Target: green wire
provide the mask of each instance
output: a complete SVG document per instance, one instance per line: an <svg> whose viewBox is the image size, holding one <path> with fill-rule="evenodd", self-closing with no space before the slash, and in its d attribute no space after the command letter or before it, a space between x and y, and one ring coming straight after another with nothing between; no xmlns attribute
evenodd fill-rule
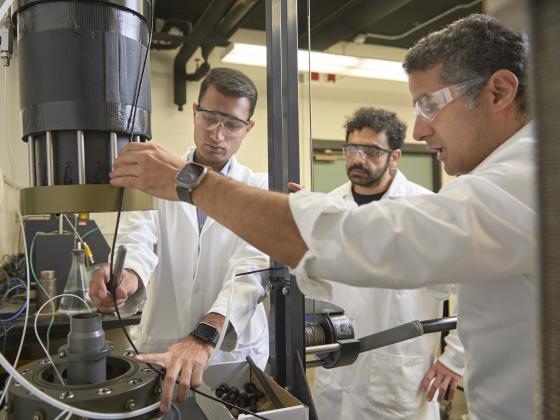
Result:
<svg viewBox="0 0 560 420"><path fill-rule="evenodd" d="M53 297L46 291L46 290L38 279L34 269L33 260L33 252L35 241L38 236L57 236L61 234L57 229L56 231L46 232L36 232L31 242L30 249L30 268L34 279L37 285L39 286L49 299ZM50 302L52 311L51 319L46 333L46 344L47 352L49 351L50 343L50 334L52 327L54 323L55 315L55 309L54 302ZM95 227L81 236L82 240L89 235L99 230L99 228ZM64 230L61 232L65 235L70 235L75 236L74 232Z"/></svg>
<svg viewBox="0 0 560 420"><path fill-rule="evenodd" d="M42 290L44 292L48 299L52 298L47 290L43 287L42 283L38 279L34 269L33 260L33 254L34 246L37 236L55 236L58 231L51 232L36 232L31 242L30 247L30 254L29 258L30 268L31 272L36 283ZM49 343L50 331L54 323L55 315L55 307L54 302L50 302L51 306L52 313L50 322L47 330L46 337L46 344L47 352L49 351L50 341ZM70 232L64 231L62 233L68 233Z"/></svg>
<svg viewBox="0 0 560 420"><path fill-rule="evenodd" d="M95 231L99 231L99 229L100 228L96 227L94 228L82 235L81 234L82 239L83 239L92 233L97 232Z"/></svg>

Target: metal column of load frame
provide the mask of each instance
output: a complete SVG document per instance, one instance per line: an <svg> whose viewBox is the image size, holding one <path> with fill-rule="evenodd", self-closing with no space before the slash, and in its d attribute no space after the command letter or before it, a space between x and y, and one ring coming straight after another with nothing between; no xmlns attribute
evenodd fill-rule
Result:
<svg viewBox="0 0 560 420"><path fill-rule="evenodd" d="M299 137L298 120L297 19L297 0L266 0L267 67L268 145L269 189L287 193L287 181L299 182ZM269 317L271 334L270 355L273 377L310 408L310 420L316 418L305 374L304 307L304 297L298 288L294 277L289 275L286 269L276 269L271 274L271 312ZM272 266L282 268L281 264L273 261Z"/></svg>
<svg viewBox="0 0 560 420"><path fill-rule="evenodd" d="M531 43L534 96L533 104L535 108L533 114L537 122L538 146L537 160L539 175L537 185L540 214L540 268L541 272L540 295L540 348L538 352L540 368L536 376L540 385L534 389L533 400L536 404L535 419L551 419L560 417L560 285L560 222L558 216L560 209L560 176L558 170L560 159L560 123L558 117L560 110L560 84L558 78L560 70L560 54L557 45L560 34L560 3L556 0L531 0L529 4L532 35Z"/></svg>

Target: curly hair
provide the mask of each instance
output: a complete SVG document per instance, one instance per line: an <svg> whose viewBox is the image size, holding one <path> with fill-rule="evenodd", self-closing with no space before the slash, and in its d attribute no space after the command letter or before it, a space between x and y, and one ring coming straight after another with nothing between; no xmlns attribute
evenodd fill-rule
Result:
<svg viewBox="0 0 560 420"><path fill-rule="evenodd" d="M250 103L250 109L249 118L251 118L254 112L258 96L256 86L250 78L240 71L233 69L232 68L215 68L211 69L201 84L198 101L200 103L209 86L212 85L223 95L239 98L247 98Z"/></svg>
<svg viewBox="0 0 560 420"><path fill-rule="evenodd" d="M348 118L344 126L346 133L346 143L351 132L365 128L369 128L379 133L385 133L388 138L389 148L393 150L402 148L407 129L406 124L397 118L396 113L371 107L363 107L356 110L352 116Z"/></svg>
<svg viewBox="0 0 560 420"><path fill-rule="evenodd" d="M528 109L527 88L528 39L526 35L511 30L492 17L480 14L474 14L465 18L458 20L439 31L431 33L420 40L407 52L403 63L403 67L407 73L427 70L438 64L443 64L441 76L441 82L448 84L456 84L470 79L479 78L486 80L496 71L500 69L506 69L512 72L518 78L519 82L516 98L520 112L526 114ZM470 89L467 95L473 102L480 93L483 86L479 85Z"/></svg>

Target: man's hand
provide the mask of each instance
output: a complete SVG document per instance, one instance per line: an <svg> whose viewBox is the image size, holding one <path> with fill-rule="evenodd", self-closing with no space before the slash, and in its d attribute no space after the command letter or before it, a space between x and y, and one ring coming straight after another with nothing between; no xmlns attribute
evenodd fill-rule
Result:
<svg viewBox="0 0 560 420"><path fill-rule="evenodd" d="M177 397L177 401L181 402L185 400L190 388L195 388L201 385L204 369L214 350L212 345L204 342L193 336L189 336L181 341L169 347L168 351L164 353L143 354L136 356L137 360L144 363L153 363L164 367L166 371L161 399L160 410L165 413L169 410L176 380L180 375Z"/></svg>
<svg viewBox="0 0 560 420"><path fill-rule="evenodd" d="M113 170L110 174L112 186L127 187L138 189L152 195L168 200L178 201L175 186L175 178L179 170L187 164L185 160L159 145L152 143L130 143L120 151L118 157L113 166Z"/></svg>
<svg viewBox="0 0 560 420"><path fill-rule="evenodd" d="M462 377L446 367L440 362L436 361L426 374L421 383L421 390L427 394L427 400L431 401L438 390L438 402L442 401L448 389L449 389L448 401L452 401L453 400L459 383Z"/></svg>
<svg viewBox="0 0 560 420"><path fill-rule="evenodd" d="M101 268L95 271L92 275L89 285L89 296L92 302L98 309L101 313L112 313L115 311L112 294L107 290L107 284L109 281L109 264L103 264ZM128 298L138 290L140 280L136 274L131 271L125 269L122 272L119 286L115 290L118 308L122 308Z"/></svg>

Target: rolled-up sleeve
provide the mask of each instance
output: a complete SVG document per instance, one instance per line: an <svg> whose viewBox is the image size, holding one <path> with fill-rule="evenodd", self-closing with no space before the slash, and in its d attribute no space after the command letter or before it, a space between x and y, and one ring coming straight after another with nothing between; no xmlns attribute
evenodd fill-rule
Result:
<svg viewBox="0 0 560 420"><path fill-rule="evenodd" d="M536 217L535 211L496 185L476 176L463 176L449 184L438 195L423 195L394 200L388 200L357 207L342 199L322 194L301 191L290 195L289 202L292 214L308 250L297 266L292 270L303 293L322 299L329 299L331 286L326 279L360 287L413 288L439 284L481 281L530 272L535 267L535 241L534 228Z"/></svg>

